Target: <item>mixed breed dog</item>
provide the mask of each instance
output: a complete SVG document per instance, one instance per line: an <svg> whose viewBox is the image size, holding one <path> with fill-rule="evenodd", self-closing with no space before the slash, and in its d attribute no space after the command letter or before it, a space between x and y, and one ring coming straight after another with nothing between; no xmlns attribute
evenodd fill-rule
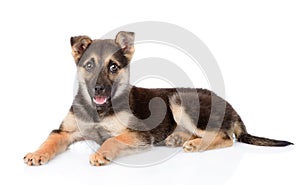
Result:
<svg viewBox="0 0 300 185"><path fill-rule="evenodd" d="M52 131L46 140L35 152L26 154L23 161L28 165L43 165L60 153L64 151L73 143L84 140L93 140L102 146L89 158L91 165L98 166L107 164L119 156L132 153L157 145L164 145L172 147L182 147L185 152L193 152L228 147L233 145L234 140L245 143L262 146L285 146L293 144L289 142L253 136L248 133L241 118L228 102L206 89L179 88L173 89L149 89L132 86L129 82L129 65L134 53L134 33L121 31L117 34L115 39L99 40L93 40L86 36L71 37L72 54L76 63L79 88L70 110L58 129ZM163 103L150 103L154 98L160 98Z"/></svg>

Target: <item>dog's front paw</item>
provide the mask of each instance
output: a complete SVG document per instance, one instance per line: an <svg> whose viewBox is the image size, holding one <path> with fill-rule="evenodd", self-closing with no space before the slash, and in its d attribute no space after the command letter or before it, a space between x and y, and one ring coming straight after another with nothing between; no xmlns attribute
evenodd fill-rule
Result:
<svg viewBox="0 0 300 185"><path fill-rule="evenodd" d="M90 157L90 164L94 166L102 166L108 164L112 161L112 159L108 153L103 153L97 152L93 154Z"/></svg>
<svg viewBox="0 0 300 185"><path fill-rule="evenodd" d="M50 157L48 153L35 152L33 153L29 153L22 159L24 159L24 163L30 166L37 166L45 164L50 160Z"/></svg>

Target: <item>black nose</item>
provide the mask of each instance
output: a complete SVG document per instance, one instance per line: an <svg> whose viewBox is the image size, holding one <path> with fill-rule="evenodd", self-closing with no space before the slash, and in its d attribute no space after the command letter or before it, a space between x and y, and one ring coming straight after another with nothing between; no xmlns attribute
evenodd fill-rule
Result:
<svg viewBox="0 0 300 185"><path fill-rule="evenodd" d="M96 85L95 90L96 93L100 93L105 91L105 89L104 85Z"/></svg>

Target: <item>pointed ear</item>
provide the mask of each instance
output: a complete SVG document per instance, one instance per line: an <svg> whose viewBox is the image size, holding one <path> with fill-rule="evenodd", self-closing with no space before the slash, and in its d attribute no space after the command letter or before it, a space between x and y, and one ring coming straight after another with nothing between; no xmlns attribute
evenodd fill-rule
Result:
<svg viewBox="0 0 300 185"><path fill-rule="evenodd" d="M124 56L130 61L131 60L135 50L134 47L134 40L135 36L134 32L128 32L122 31L118 33L116 37L115 42L122 48Z"/></svg>
<svg viewBox="0 0 300 185"><path fill-rule="evenodd" d="M72 49L72 54L76 64L77 64L84 52L87 48L92 42L92 40L87 36L77 36L75 37L71 37L70 40L71 45Z"/></svg>

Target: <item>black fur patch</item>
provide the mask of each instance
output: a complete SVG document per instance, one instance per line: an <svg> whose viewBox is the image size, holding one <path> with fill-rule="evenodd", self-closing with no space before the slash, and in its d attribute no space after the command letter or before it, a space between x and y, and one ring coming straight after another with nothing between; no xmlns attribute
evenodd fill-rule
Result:
<svg viewBox="0 0 300 185"><path fill-rule="evenodd" d="M71 106L69 111L72 113L74 113L73 106Z"/></svg>
<svg viewBox="0 0 300 185"><path fill-rule="evenodd" d="M53 130L52 130L51 134L61 134L59 133L63 132L63 130L57 129Z"/></svg>
<svg viewBox="0 0 300 185"><path fill-rule="evenodd" d="M263 146L284 146L293 145L293 143L286 141L277 140L265 138L261 137L253 136L249 134L242 134L238 139L239 142L241 142L254 145Z"/></svg>

